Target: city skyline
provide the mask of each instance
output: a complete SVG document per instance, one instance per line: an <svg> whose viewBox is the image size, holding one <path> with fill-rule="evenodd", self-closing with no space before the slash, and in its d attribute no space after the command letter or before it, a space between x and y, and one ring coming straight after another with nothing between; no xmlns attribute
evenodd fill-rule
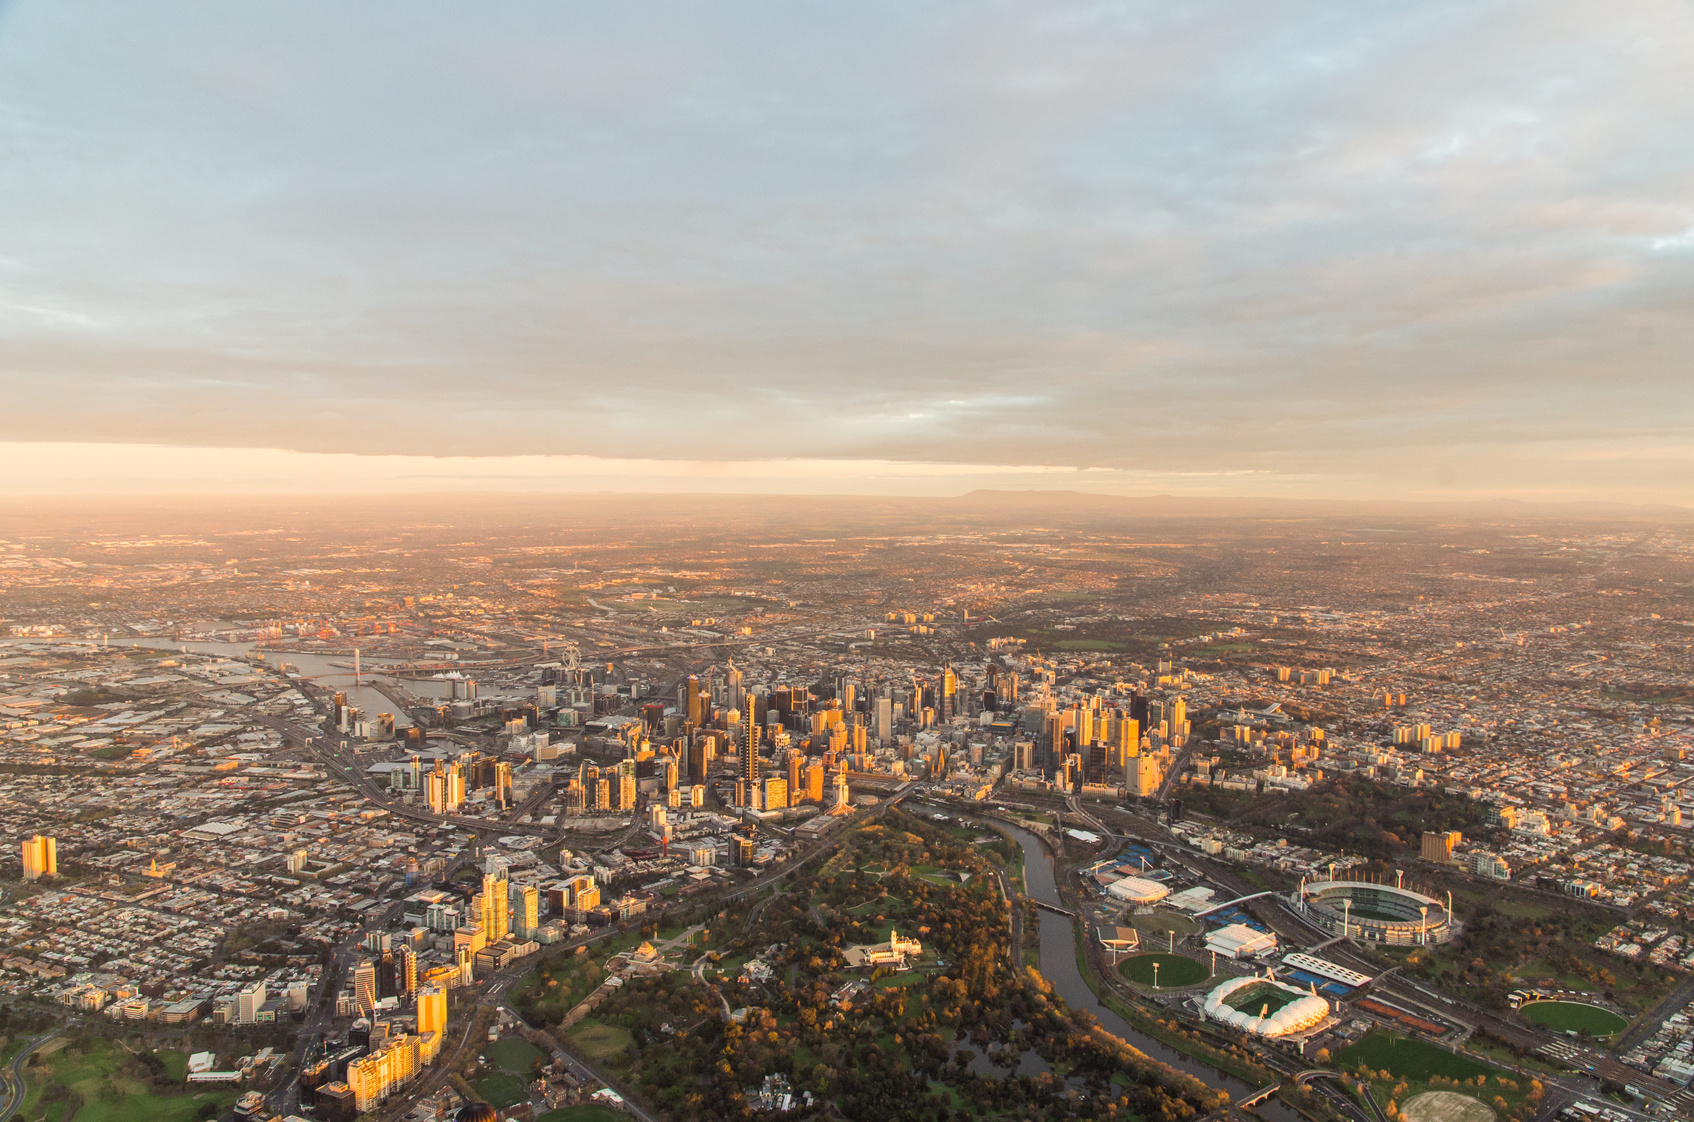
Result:
<svg viewBox="0 0 1694 1122"><path fill-rule="evenodd" d="M1134 5L990 11L959 6L631 11L494 8L467 15L389 7L79 11L21 0L0 9L0 221L9 236L0 268L0 454L12 493L561 490L956 494L979 488L1291 497L1694 502L1686 369L1694 215L1688 204L1694 16L1674 5L1425 5L1400 10L1230 5L1184 12Z"/></svg>

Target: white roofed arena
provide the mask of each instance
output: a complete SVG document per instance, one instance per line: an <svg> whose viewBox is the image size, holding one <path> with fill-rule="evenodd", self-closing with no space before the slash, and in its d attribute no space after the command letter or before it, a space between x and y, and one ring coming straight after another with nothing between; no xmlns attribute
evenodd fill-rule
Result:
<svg viewBox="0 0 1694 1122"><path fill-rule="evenodd" d="M1204 1013L1210 1019L1252 1034L1267 1037L1278 1037L1301 1032L1322 1023L1329 1016L1330 1006L1325 999L1274 979L1255 977L1245 977L1227 980L1208 993L1203 1004Z"/></svg>

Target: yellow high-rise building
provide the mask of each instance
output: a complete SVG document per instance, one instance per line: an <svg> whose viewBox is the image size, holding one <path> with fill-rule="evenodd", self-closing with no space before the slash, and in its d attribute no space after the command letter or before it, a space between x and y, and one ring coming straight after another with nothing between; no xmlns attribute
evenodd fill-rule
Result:
<svg viewBox="0 0 1694 1122"><path fill-rule="evenodd" d="M418 1036L402 1035L348 1064L345 1082L354 1090L356 1108L363 1113L377 1105L398 1087L413 1077L419 1068L420 1044Z"/></svg>
<svg viewBox="0 0 1694 1122"><path fill-rule="evenodd" d="M820 762L814 761L806 768L805 787L808 799L815 803L823 802L824 778L824 768Z"/></svg>
<svg viewBox="0 0 1694 1122"><path fill-rule="evenodd" d="M445 989L430 984L419 991L417 1001L418 1034L420 1039L420 1061L425 1064L433 1063L445 1038L447 1019L447 997Z"/></svg>
<svg viewBox="0 0 1694 1122"><path fill-rule="evenodd" d="M788 785L785 779L773 776L768 778L764 781L764 810L770 810L785 809L788 805Z"/></svg>
<svg viewBox="0 0 1694 1122"><path fill-rule="evenodd" d="M25 880L35 880L43 876L57 876L56 849L56 838L37 835L22 842L22 852L23 874Z"/></svg>
<svg viewBox="0 0 1694 1122"><path fill-rule="evenodd" d="M509 883L505 877L487 873L484 878L482 895L483 925L487 943L495 943L506 937L509 932Z"/></svg>

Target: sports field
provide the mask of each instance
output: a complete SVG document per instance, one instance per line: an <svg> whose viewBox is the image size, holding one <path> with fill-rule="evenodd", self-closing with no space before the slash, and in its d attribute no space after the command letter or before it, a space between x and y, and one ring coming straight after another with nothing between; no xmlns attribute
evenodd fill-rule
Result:
<svg viewBox="0 0 1694 1122"><path fill-rule="evenodd" d="M1402 1112L1413 1122L1495 1122L1497 1112L1474 1097L1447 1091L1432 1091L1413 1096L1402 1105Z"/></svg>
<svg viewBox="0 0 1694 1122"><path fill-rule="evenodd" d="M1230 1008L1256 1016L1273 1014L1305 995L1267 984L1244 987L1230 994L1224 1001Z"/></svg>
<svg viewBox="0 0 1694 1122"><path fill-rule="evenodd" d="M627 1029L590 1020L582 1023L569 1033L570 1040L590 1062L604 1062L622 1055L632 1042L633 1038Z"/></svg>
<svg viewBox="0 0 1694 1122"><path fill-rule="evenodd" d="M1352 1071L1362 1063L1374 1070L1385 1070L1397 1078L1420 1082L1437 1075L1457 1080L1470 1080L1478 1075L1493 1076L1498 1073L1491 1067L1422 1041L1374 1030L1336 1055L1336 1064L1341 1071Z"/></svg>
<svg viewBox="0 0 1694 1122"><path fill-rule="evenodd" d="M520 1037L503 1038L487 1046L483 1054L498 1068L518 1074L528 1074L536 1062L542 1058L541 1051Z"/></svg>
<svg viewBox="0 0 1694 1122"><path fill-rule="evenodd" d="M472 1086L483 1099L498 1108L510 1107L526 1100L528 1096L527 1084L523 1077L505 1071L495 1071L472 1081Z"/></svg>
<svg viewBox="0 0 1694 1122"><path fill-rule="evenodd" d="M1524 1005L1520 1011L1528 1021L1556 1031L1573 1031L1584 1032L1595 1037L1613 1036L1627 1027L1627 1021L1621 1016L1603 1008L1585 1003L1569 1001L1541 1001Z"/></svg>
<svg viewBox="0 0 1694 1122"><path fill-rule="evenodd" d="M1210 975L1208 968L1202 963L1186 956L1161 953L1134 955L1119 964L1119 973L1134 982L1150 986L1154 984L1154 963L1158 966L1157 984L1162 988L1190 986L1205 981Z"/></svg>

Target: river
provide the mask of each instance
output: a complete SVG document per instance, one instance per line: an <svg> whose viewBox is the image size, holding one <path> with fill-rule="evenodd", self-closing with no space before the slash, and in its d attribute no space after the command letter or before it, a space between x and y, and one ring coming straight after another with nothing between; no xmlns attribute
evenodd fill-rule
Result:
<svg viewBox="0 0 1694 1122"><path fill-rule="evenodd" d="M1040 972L1057 994L1074 1008L1084 1008L1097 1018L1101 1026L1151 1057L1198 1078L1209 1086L1227 1091L1235 1102L1254 1094L1258 1087L1200 1060L1195 1059L1138 1030L1107 1007L1099 1004L1078 967L1073 921L1067 917L1040 908ZM1034 899L1066 907L1060 898L1049 853L1040 840L1026 830L998 821L993 826L1010 834L1023 848L1025 892ZM1300 1122L1300 1114L1273 1099L1254 1108L1257 1113L1280 1122Z"/></svg>

